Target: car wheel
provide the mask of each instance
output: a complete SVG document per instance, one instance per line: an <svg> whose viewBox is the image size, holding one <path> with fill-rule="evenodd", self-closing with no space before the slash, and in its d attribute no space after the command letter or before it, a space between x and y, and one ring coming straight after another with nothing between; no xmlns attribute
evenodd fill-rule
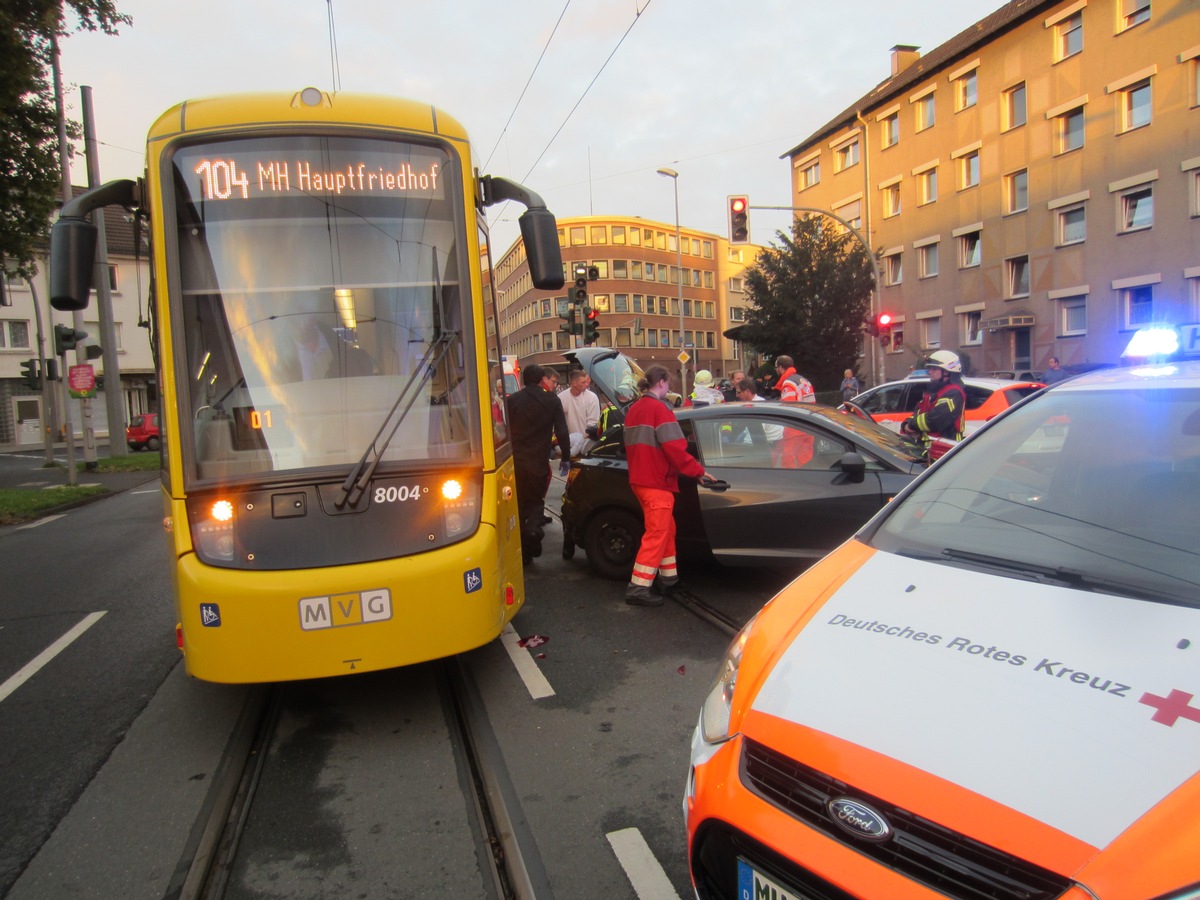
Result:
<svg viewBox="0 0 1200 900"><path fill-rule="evenodd" d="M610 508L598 512L589 523L584 545L589 565L599 576L614 580L628 580L632 572L633 565L644 530L643 522L639 517L624 509Z"/></svg>
<svg viewBox="0 0 1200 900"><path fill-rule="evenodd" d="M152 437L147 440L146 445L147 448L152 451L157 451L160 447L160 440L156 437Z"/></svg>

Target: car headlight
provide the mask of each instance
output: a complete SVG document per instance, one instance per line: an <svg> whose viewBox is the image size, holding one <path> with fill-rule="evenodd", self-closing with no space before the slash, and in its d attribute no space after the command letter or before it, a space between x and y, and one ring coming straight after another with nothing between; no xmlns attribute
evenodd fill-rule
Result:
<svg viewBox="0 0 1200 900"><path fill-rule="evenodd" d="M755 616L744 626L730 644L702 707L701 724L704 739L711 744L721 742L730 739L729 726L732 709L732 702L736 687L737 677L746 642L755 621Z"/></svg>

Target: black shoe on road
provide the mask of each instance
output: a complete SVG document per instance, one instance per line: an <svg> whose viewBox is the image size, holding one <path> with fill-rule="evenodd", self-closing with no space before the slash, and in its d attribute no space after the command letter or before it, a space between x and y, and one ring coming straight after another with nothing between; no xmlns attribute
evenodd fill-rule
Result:
<svg viewBox="0 0 1200 900"><path fill-rule="evenodd" d="M631 584L627 588L625 595L625 602L630 605L650 607L655 607L663 605L663 599L659 596L654 595L647 586L635 585Z"/></svg>

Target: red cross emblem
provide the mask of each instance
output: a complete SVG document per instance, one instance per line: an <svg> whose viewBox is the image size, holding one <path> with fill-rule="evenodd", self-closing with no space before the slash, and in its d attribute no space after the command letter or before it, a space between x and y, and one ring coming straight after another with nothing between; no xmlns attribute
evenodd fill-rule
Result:
<svg viewBox="0 0 1200 900"><path fill-rule="evenodd" d="M1185 718L1200 724L1200 708L1190 705L1194 695L1183 691L1172 689L1165 698L1148 692L1143 694L1139 702L1155 708L1156 712L1152 716L1153 721L1172 727L1179 718Z"/></svg>

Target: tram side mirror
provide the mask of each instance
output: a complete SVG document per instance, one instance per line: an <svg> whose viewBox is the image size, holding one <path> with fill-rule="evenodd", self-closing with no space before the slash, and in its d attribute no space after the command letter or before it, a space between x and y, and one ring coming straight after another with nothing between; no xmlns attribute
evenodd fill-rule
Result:
<svg viewBox="0 0 1200 900"><path fill-rule="evenodd" d="M533 284L538 289L556 290L564 287L565 279L555 216L547 209L534 207L526 210L519 218L519 225L526 250Z"/></svg>
<svg viewBox="0 0 1200 900"><path fill-rule="evenodd" d="M51 231L50 278L50 297L53 308L62 311L76 311L86 309L89 305L93 270L96 252L97 230L95 226L81 218L62 217L53 224Z"/></svg>

